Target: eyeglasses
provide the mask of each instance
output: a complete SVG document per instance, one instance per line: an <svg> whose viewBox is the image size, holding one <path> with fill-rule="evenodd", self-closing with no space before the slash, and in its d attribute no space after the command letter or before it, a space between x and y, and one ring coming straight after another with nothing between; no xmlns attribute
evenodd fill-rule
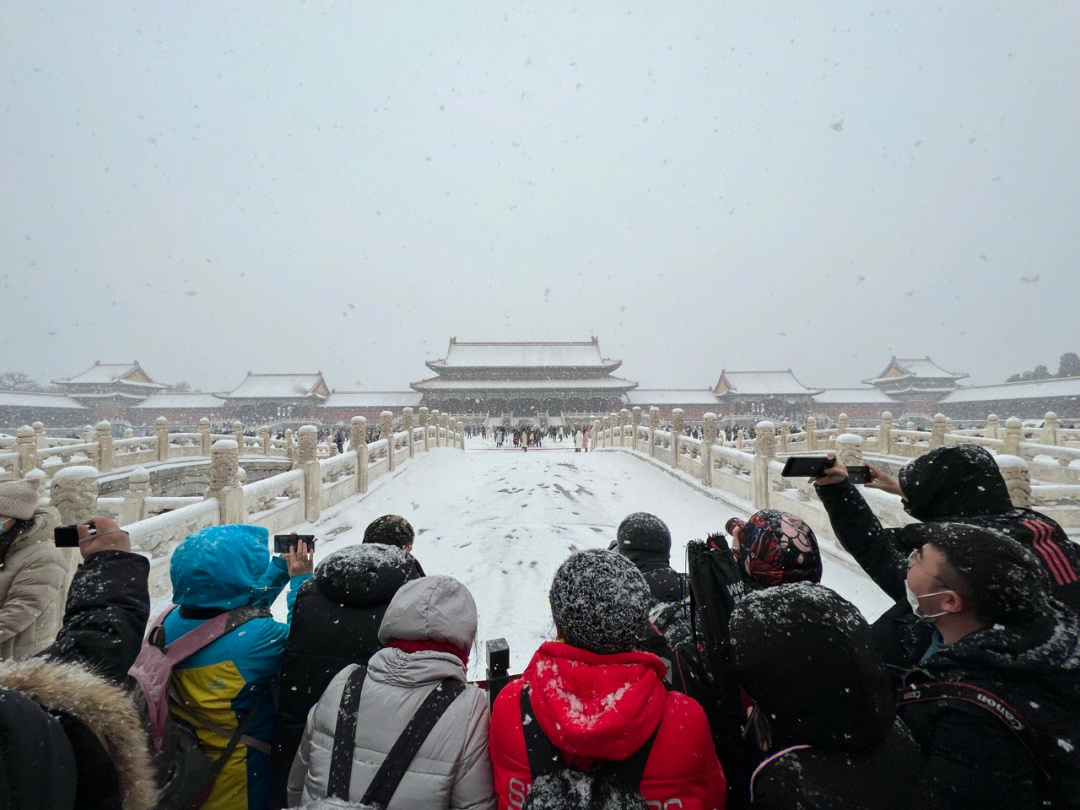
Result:
<svg viewBox="0 0 1080 810"><path fill-rule="evenodd" d="M921 566L921 556L922 550L921 548L917 548L910 553L907 558L907 569L909 570L914 566L918 565L926 570L925 567ZM949 587L944 581L927 571L928 575L937 582L948 589Z"/></svg>

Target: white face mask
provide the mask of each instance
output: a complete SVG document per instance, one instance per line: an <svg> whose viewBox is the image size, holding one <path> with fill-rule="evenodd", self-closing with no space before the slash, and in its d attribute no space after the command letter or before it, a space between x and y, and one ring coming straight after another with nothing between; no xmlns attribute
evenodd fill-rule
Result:
<svg viewBox="0 0 1080 810"><path fill-rule="evenodd" d="M929 615L922 610L919 600L926 597L939 595L953 592L946 590L917 595L912 591L909 585L905 581L905 588L907 596L907 600L915 616L920 619L925 620L931 620L941 616L948 612L943 610Z"/></svg>

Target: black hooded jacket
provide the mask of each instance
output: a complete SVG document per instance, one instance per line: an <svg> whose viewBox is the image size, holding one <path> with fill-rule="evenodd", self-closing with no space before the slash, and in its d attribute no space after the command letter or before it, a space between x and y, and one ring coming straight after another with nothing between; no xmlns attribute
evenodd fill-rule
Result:
<svg viewBox="0 0 1080 810"><path fill-rule="evenodd" d="M731 616L730 631L735 670L741 684L770 720L772 747L752 780L753 808L824 810L927 810L940 806L919 774L923 764L917 745L896 717L891 686L878 657L873 652L869 628L855 607L824 586L800 583L760 590L741 598Z"/></svg>
<svg viewBox="0 0 1080 810"><path fill-rule="evenodd" d="M900 713L927 757L926 773L953 810L983 810L996 807L1080 806L1080 627L1075 614L1051 602L1042 613L1025 621L987 627L939 649L908 675L907 683L960 682L975 685L1004 701L1036 730L1037 755L1065 802L1060 805L1047 804L1051 798L1031 759L1010 730L986 710L976 707L965 709L931 701L904 706Z"/></svg>
<svg viewBox="0 0 1080 810"><path fill-rule="evenodd" d="M416 561L400 548L378 544L361 544L347 547L331 554L316 567L313 577L300 588L294 606L290 631L280 677L280 696L273 746L275 771L278 776L279 800L284 801L286 782L293 758L301 740L308 713L317 702L334 676L348 664L365 663L381 646L377 633L389 603L400 587L420 576Z"/></svg>
<svg viewBox="0 0 1080 810"><path fill-rule="evenodd" d="M935 449L905 466L898 475L907 511L919 521L961 523L997 530L1032 551L1050 574L1053 596L1074 610L1080 607L1080 585L1076 584L1080 565L1080 550L1054 520L1032 509L1013 507L1004 479L989 451L975 445L959 445ZM893 671L906 671L918 661L930 641L931 627L915 619L906 601L906 556L914 549L906 546L901 528L883 528L857 488L846 480L838 484L816 487L838 540L881 589L897 603L874 624L875 645Z"/></svg>

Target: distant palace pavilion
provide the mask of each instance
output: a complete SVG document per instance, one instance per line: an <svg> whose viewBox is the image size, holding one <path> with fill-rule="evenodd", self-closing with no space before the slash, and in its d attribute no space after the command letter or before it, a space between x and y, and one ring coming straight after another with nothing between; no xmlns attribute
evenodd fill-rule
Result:
<svg viewBox="0 0 1080 810"><path fill-rule="evenodd" d="M606 414L625 407L627 393L637 387L637 383L612 375L623 361L602 357L596 337L586 342L459 342L452 337L445 357L425 363L437 376L412 384L411 388L423 396L422 404L429 408L460 415L470 422L484 421L490 424L524 421L556 426Z"/></svg>

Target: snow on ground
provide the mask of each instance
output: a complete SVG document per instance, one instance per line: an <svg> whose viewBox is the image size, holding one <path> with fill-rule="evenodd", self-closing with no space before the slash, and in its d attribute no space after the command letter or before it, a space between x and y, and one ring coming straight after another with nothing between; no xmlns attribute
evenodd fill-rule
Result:
<svg viewBox="0 0 1080 810"><path fill-rule="evenodd" d="M685 544L722 528L728 517L747 513L695 490L660 469L624 453L575 453L572 449L514 450L484 449L479 440L471 450L438 449L418 455L394 475L380 478L364 497L355 496L327 510L316 523L297 526L294 531L317 535L316 562L334 549L361 542L364 529L375 517L392 512L406 517L417 532L414 553L428 574L450 574L466 584L477 602L480 617L479 642L470 662L470 677L483 677L483 641L504 636L510 645L512 671L521 671L541 641L555 637L546 595L557 566L574 550L609 546L620 520L633 511L652 511L666 522L673 534L672 566L685 571ZM864 576L826 556L824 582L855 603L872 620L892 603ZM275 604L275 614L284 619L284 597Z"/></svg>

